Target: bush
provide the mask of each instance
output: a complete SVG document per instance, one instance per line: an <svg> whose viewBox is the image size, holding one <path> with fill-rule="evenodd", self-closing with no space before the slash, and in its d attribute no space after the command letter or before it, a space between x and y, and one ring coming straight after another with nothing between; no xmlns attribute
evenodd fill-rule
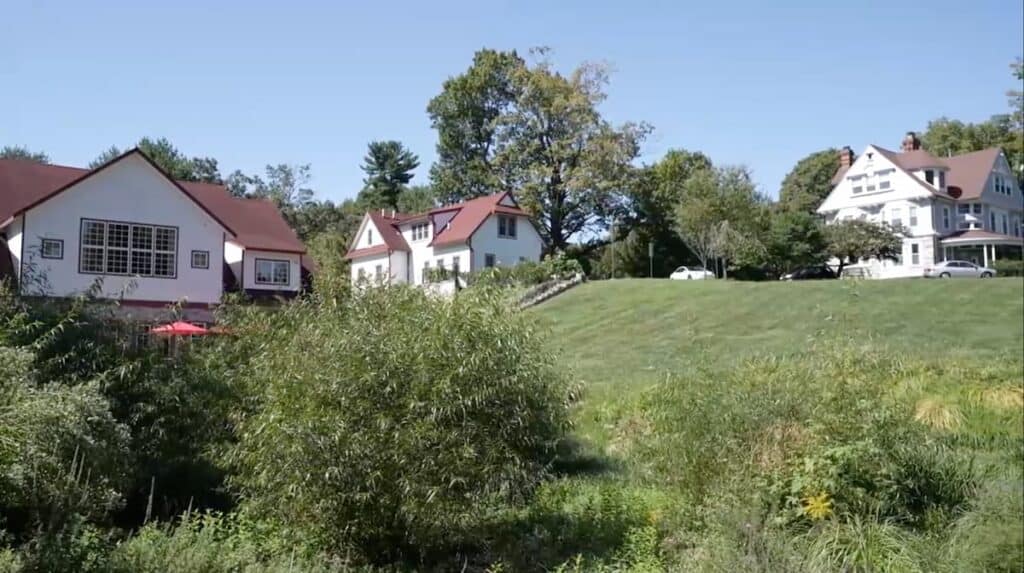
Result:
<svg viewBox="0 0 1024 573"><path fill-rule="evenodd" d="M527 316L509 309L501 297L487 289L473 289L452 300L432 300L416 288L394 287L358 291L343 305L311 300L292 304L273 315L250 312L234 318L232 328L246 336L248 348L260 348L237 378L253 398L237 427L238 443L229 456L236 473L233 483L249 510L337 553L350 548L368 558L425 558L434 549L449 548L473 536L477 517L491 505L522 502L547 475L557 445L568 427L569 389L542 336Z"/></svg>
<svg viewBox="0 0 1024 573"><path fill-rule="evenodd" d="M991 267L997 272L997 276L1014 277L1024 276L1024 261L1020 260L997 260L991 263Z"/></svg>

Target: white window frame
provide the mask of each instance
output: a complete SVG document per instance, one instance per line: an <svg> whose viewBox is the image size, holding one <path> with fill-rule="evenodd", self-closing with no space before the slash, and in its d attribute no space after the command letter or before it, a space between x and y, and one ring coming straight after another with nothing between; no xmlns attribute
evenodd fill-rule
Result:
<svg viewBox="0 0 1024 573"><path fill-rule="evenodd" d="M920 265L920 258L919 245L916 243L911 243L911 265Z"/></svg>
<svg viewBox="0 0 1024 573"><path fill-rule="evenodd" d="M286 259L278 259L256 258L254 261L254 283L259 285L280 286L290 286L291 262ZM261 263L270 265L269 273L270 279L261 278L261 272L260 267ZM284 267L283 281L282 276L278 270ZM265 271L262 275L267 276Z"/></svg>
<svg viewBox="0 0 1024 573"><path fill-rule="evenodd" d="M430 238L430 227L429 223L419 223L417 224L413 224L411 228L412 241L418 241L428 239Z"/></svg>
<svg viewBox="0 0 1024 573"><path fill-rule="evenodd" d="M917 210L917 206L909 206L909 227L916 227L918 223Z"/></svg>
<svg viewBox="0 0 1024 573"><path fill-rule="evenodd" d="M517 224L515 216L505 215L498 215L498 238L515 239L517 238Z"/></svg>
<svg viewBox="0 0 1024 573"><path fill-rule="evenodd" d="M902 225L902 217L901 208L897 207L892 209L890 215L890 224L895 225Z"/></svg>
<svg viewBox="0 0 1024 573"><path fill-rule="evenodd" d="M943 209L943 223L944 229L948 230L950 227L950 213L948 207L944 206Z"/></svg>
<svg viewBox="0 0 1024 573"><path fill-rule="evenodd" d="M191 268L200 269L210 269L210 252L205 250L192 250L190 257ZM197 264L197 256L205 257L203 264Z"/></svg>
<svg viewBox="0 0 1024 573"><path fill-rule="evenodd" d="M64 256L64 241L60 239L44 238L41 238L40 249L40 256L44 259L52 259L61 260ZM48 247L56 247L57 251L56 253L48 253Z"/></svg>
<svg viewBox="0 0 1024 573"><path fill-rule="evenodd" d="M177 227L117 221L83 218L80 221L80 237L78 273L85 274L131 276L140 276L150 278L177 279L177 257L179 232ZM110 231L112 226L127 228L124 246L111 244L112 237ZM110 267L110 253L123 253L126 266L124 271L113 271ZM92 226L101 226L102 244L87 239L87 230ZM93 255L99 254L100 269L85 267L85 256L88 251ZM142 241L137 242L136 230L148 232L148 247L138 246ZM148 261L148 271L137 270L136 261ZM157 236L163 234L163 244L170 243L170 248L158 248ZM158 259L162 261L165 272L157 273Z"/></svg>

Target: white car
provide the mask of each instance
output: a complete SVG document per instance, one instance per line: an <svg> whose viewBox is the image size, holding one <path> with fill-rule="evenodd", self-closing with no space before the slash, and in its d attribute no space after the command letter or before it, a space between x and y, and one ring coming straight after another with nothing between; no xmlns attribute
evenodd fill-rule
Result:
<svg viewBox="0 0 1024 573"><path fill-rule="evenodd" d="M971 262L965 261L952 260L938 263L934 266L925 269L924 276L930 278L990 278L996 276L996 271L990 268L982 267Z"/></svg>
<svg viewBox="0 0 1024 573"><path fill-rule="evenodd" d="M695 280L714 279L716 275L702 267L691 267L681 266L672 273L669 278L673 280Z"/></svg>

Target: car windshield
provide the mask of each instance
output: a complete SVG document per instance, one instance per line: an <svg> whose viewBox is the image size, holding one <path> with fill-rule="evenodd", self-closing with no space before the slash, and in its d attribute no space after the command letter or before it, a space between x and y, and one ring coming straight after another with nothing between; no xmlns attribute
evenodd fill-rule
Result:
<svg viewBox="0 0 1024 573"><path fill-rule="evenodd" d="M687 272L687 267L683 266L676 269L674 272Z"/></svg>

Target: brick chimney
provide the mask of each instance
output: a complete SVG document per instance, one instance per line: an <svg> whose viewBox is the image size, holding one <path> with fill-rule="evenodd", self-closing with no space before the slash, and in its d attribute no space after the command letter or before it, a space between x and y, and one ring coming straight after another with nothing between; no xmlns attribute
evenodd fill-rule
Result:
<svg viewBox="0 0 1024 573"><path fill-rule="evenodd" d="M903 153L921 149L921 143L915 131L908 131L902 141L901 150Z"/></svg>
<svg viewBox="0 0 1024 573"><path fill-rule="evenodd" d="M840 165L840 169L845 170L851 166L854 161L854 154L850 146L844 146L839 152Z"/></svg>

